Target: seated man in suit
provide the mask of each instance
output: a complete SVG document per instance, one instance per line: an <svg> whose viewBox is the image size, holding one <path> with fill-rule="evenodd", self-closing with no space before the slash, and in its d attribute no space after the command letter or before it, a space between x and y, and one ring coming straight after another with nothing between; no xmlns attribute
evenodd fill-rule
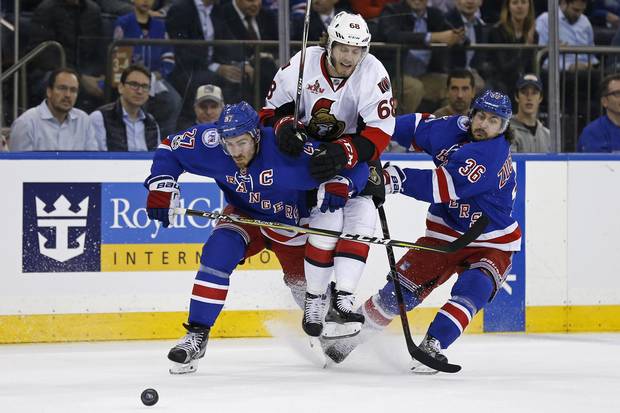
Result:
<svg viewBox="0 0 620 413"><path fill-rule="evenodd" d="M251 41L264 40L278 40L278 24L276 15L262 7L261 0L233 0L221 7L225 25L231 30L234 39ZM265 96L277 69L273 56L263 50L260 59L260 77L259 94L261 98ZM255 48L251 45L242 49L243 56L241 60L242 66L250 76L243 79L253 85L253 69ZM242 87L245 91L244 99L253 102L253 87Z"/></svg>
<svg viewBox="0 0 620 413"><path fill-rule="evenodd" d="M241 67L237 62L244 60L238 48L218 46L201 47L193 46L175 46L176 63L174 69L170 76L170 81L183 98L183 108L178 124L191 123L194 118L193 107L195 90L202 84L214 84L222 87L227 101L238 101L240 97L240 86L245 75L249 73L250 69L244 74ZM205 40L209 41L230 39L234 38L223 16L223 6L218 5L215 0L176 0L169 10L166 19L166 28L170 39L191 40Z"/></svg>
<svg viewBox="0 0 620 413"><path fill-rule="evenodd" d="M486 82L483 78L484 74L489 70L486 64L485 55L479 51L475 51L466 49L467 46L479 43L487 43L487 35L485 29L486 24L481 17L481 10L482 0L455 0L455 8L446 13L446 20L451 27L457 28L461 28L465 30L465 38L451 50L450 57L450 66L454 68L464 68L470 70L474 75L476 82L477 91L483 89Z"/></svg>
<svg viewBox="0 0 620 413"><path fill-rule="evenodd" d="M350 11L346 4L346 0L312 0L311 5L312 9L310 15L308 37L308 41L318 41L323 33L327 31L329 24L336 14L342 11ZM291 38L295 40L302 40L304 20L304 15L292 15Z"/></svg>
<svg viewBox="0 0 620 413"><path fill-rule="evenodd" d="M399 3L387 5L382 13L379 28L383 37L381 40L388 42L402 43L412 48L405 52L401 61L403 77L403 95L400 100L401 109L403 113L415 113L423 98L433 103L433 111L445 96L446 72L446 51L439 49L432 50L424 48L431 43L445 43L451 46L463 40L464 30L452 30L446 23L442 12L432 7L427 7L426 0L403 0ZM393 52L390 57L393 66ZM394 73L393 68L389 68L390 73Z"/></svg>

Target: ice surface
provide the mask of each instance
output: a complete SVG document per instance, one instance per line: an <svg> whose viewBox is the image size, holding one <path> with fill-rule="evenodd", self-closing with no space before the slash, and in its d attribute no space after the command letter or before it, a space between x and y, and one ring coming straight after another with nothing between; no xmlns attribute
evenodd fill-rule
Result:
<svg viewBox="0 0 620 413"><path fill-rule="evenodd" d="M11 345L0 345L0 412L86 412L243 412L330 412L416 413L464 412L620 412L620 334L568 334L546 335L504 334L464 335L447 353L450 360L463 365L463 370L455 375L417 376L408 373L409 359L402 336L386 335L357 349L343 364L321 370L302 335L285 335L270 339L237 339L211 340L197 373L183 376L172 376L168 373L167 352L174 342L168 341ZM157 405L148 408L140 403L140 392L149 387L157 389L160 399Z"/></svg>

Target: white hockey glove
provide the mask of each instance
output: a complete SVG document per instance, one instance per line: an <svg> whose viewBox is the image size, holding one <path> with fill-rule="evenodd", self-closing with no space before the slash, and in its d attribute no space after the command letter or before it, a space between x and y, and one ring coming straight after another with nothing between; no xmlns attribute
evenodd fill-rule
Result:
<svg viewBox="0 0 620 413"><path fill-rule="evenodd" d="M392 165L388 162L383 165L383 178L385 186L385 190L386 194L390 194L399 193L402 191L402 185L406 180L406 176L402 170L399 166Z"/></svg>
<svg viewBox="0 0 620 413"><path fill-rule="evenodd" d="M317 194L317 204L319 207L321 212L326 212L328 209L331 213L343 207L346 203L352 193L352 183L348 178L337 175L331 179L320 184Z"/></svg>
<svg viewBox="0 0 620 413"><path fill-rule="evenodd" d="M152 177L148 182L149 193L147 199L147 213L149 218L162 222L163 227L167 228L173 220L175 215L175 208L180 207L180 194L179 187L175 180L170 176L164 176Z"/></svg>

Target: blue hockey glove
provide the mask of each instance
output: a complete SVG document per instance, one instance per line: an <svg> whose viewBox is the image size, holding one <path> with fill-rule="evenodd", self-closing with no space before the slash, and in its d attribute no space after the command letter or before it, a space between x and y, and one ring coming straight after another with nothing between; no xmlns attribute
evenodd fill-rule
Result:
<svg viewBox="0 0 620 413"><path fill-rule="evenodd" d="M307 136L304 130L304 126L301 122L297 122L297 125L294 124L294 118L291 116L287 116L280 119L274 126L274 131L276 139L276 143L280 151L285 154L291 156L298 157L303 150L305 142L307 141Z"/></svg>
<svg viewBox="0 0 620 413"><path fill-rule="evenodd" d="M385 190L386 194L390 194L399 193L402 191L402 185L406 180L406 176L402 170L399 166L392 165L388 162L383 165L383 178L385 186Z"/></svg>
<svg viewBox="0 0 620 413"><path fill-rule="evenodd" d="M326 212L328 209L331 213L343 207L349 198L352 190L352 183L348 178L340 176L335 176L335 177L321 184L318 189L317 196L317 203L320 207L320 212Z"/></svg>
<svg viewBox="0 0 620 413"><path fill-rule="evenodd" d="M147 197L147 213L149 218L162 222L163 227L167 228L173 219L175 214L174 209L180 206L180 196L179 187L175 180L170 176L159 176L151 178L148 182L149 193Z"/></svg>

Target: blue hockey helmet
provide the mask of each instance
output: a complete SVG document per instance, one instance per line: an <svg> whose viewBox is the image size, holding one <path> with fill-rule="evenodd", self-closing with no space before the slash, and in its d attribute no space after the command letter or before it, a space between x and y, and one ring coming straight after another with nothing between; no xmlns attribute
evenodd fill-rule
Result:
<svg viewBox="0 0 620 413"><path fill-rule="evenodd" d="M228 153L224 144L224 140L227 139L240 136L247 133L251 135L255 142L258 143L260 139L259 122L259 117L256 111L244 100L239 103L226 105L223 109L217 122L217 130L219 135L220 143L225 152Z"/></svg>
<svg viewBox="0 0 620 413"><path fill-rule="evenodd" d="M483 111L495 114L497 116L503 120L501 134L505 131L512 116L512 106L510 98L502 92L491 90L484 91L476 97L471 106L470 119L476 111Z"/></svg>

